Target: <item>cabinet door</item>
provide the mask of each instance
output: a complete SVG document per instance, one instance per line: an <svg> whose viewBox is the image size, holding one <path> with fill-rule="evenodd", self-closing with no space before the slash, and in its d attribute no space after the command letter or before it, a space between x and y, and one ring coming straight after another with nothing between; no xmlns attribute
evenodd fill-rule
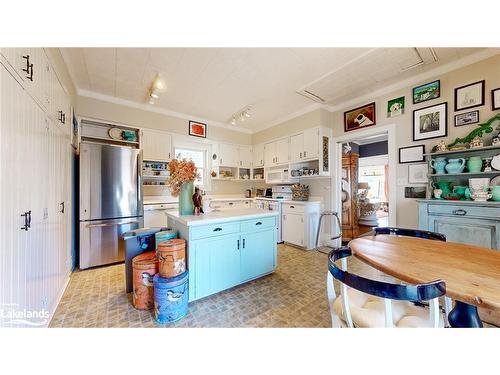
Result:
<svg viewBox="0 0 500 375"><path fill-rule="evenodd" d="M289 161L289 138L286 138L276 141L276 163L279 164L284 163L288 163Z"/></svg>
<svg viewBox="0 0 500 375"><path fill-rule="evenodd" d="M500 250L500 220L475 219L462 217L429 215L429 230L440 233L445 234L448 241L468 244Z"/></svg>
<svg viewBox="0 0 500 375"><path fill-rule="evenodd" d="M239 162L239 156L238 149L236 146L225 144L220 144L219 147L219 161L221 166L232 167L238 167L240 163Z"/></svg>
<svg viewBox="0 0 500 375"><path fill-rule="evenodd" d="M265 144L264 148L265 160L265 165L266 167L274 165L275 163L276 153L275 155L276 149L276 143L274 142L270 142Z"/></svg>
<svg viewBox="0 0 500 375"><path fill-rule="evenodd" d="M17 74L16 79L19 78L23 81L28 80L30 68L28 66L28 61L30 64L33 62L33 58L29 48L2 48L2 55L6 58L8 62ZM28 69L28 72L24 71Z"/></svg>
<svg viewBox="0 0 500 375"><path fill-rule="evenodd" d="M251 147L240 147L239 150L239 165L240 167L249 168L252 166L252 152Z"/></svg>
<svg viewBox="0 0 500 375"><path fill-rule="evenodd" d="M240 256L241 240L239 235L222 238L217 238L210 240L206 240L206 246L210 254L210 284L213 293L229 288L236 285L240 282Z"/></svg>
<svg viewBox="0 0 500 375"><path fill-rule="evenodd" d="M303 158L315 158L319 157L319 128L311 128L313 129L308 129L304 131L303 136Z"/></svg>
<svg viewBox="0 0 500 375"><path fill-rule="evenodd" d="M158 131L144 129L142 132L142 140L143 158L144 160L161 161L167 161L171 159L171 136L166 133Z"/></svg>
<svg viewBox="0 0 500 375"><path fill-rule="evenodd" d="M303 214L294 214L288 213L283 215L283 241L300 246L304 246L304 231Z"/></svg>
<svg viewBox="0 0 500 375"><path fill-rule="evenodd" d="M265 231L248 234L242 236L241 251L241 276L242 282L273 271L275 267L275 253L276 249L275 228Z"/></svg>
<svg viewBox="0 0 500 375"><path fill-rule="evenodd" d="M259 144L254 146L253 151L253 167L260 167L264 166L264 144Z"/></svg>
<svg viewBox="0 0 500 375"><path fill-rule="evenodd" d="M304 143L303 134L300 134L290 137L290 159L292 162L295 161L300 161L303 157L303 149Z"/></svg>

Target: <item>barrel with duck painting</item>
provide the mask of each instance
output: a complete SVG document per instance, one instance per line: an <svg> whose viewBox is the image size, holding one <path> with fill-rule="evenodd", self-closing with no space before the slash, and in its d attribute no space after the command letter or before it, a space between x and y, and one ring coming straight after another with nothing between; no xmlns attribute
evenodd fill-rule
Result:
<svg viewBox="0 0 500 375"><path fill-rule="evenodd" d="M156 253L159 263L159 275L164 278L171 278L180 275L186 271L186 241L183 239L173 239L166 241L159 242Z"/></svg>
<svg viewBox="0 0 500 375"><path fill-rule="evenodd" d="M183 272L185 273L172 278L167 278L161 277L158 273L154 277L154 314L156 321L162 324L168 323L172 323L181 319L188 313L188 300L189 296L188 277L188 271Z"/></svg>
<svg viewBox="0 0 500 375"><path fill-rule="evenodd" d="M133 258L132 262L133 276L133 289L132 300L134 308L141 310L148 310L154 308L154 293L153 289L154 285L153 280L155 274L158 273L158 261L155 252L151 251L139 255Z"/></svg>

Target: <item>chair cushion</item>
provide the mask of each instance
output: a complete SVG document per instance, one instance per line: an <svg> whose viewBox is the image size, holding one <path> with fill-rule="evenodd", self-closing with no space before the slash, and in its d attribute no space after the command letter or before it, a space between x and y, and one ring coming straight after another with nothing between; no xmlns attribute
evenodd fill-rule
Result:
<svg viewBox="0 0 500 375"><path fill-rule="evenodd" d="M354 326L364 328L380 328L385 327L385 308L384 299L364 293L352 288L348 288L348 298L351 315ZM392 300L393 323L395 327L403 327L407 328L414 327L432 327L429 310L415 306L411 302ZM333 305L335 312L345 324L346 321L340 295L335 301ZM440 326L443 326L442 316L440 313Z"/></svg>

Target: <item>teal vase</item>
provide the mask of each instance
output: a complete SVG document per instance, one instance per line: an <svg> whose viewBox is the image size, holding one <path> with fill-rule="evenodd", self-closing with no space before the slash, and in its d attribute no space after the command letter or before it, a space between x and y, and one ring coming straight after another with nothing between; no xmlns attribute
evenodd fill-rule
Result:
<svg viewBox="0 0 500 375"><path fill-rule="evenodd" d="M194 206L192 198L194 193L194 182L192 181L190 182L182 183L179 196L179 215L183 216L186 215L193 215Z"/></svg>

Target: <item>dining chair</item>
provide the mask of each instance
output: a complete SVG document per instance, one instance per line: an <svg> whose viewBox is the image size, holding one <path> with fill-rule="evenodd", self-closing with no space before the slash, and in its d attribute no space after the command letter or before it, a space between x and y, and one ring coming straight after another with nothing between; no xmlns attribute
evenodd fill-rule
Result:
<svg viewBox="0 0 500 375"><path fill-rule="evenodd" d="M327 291L333 327L395 327L399 328L422 327L432 327L436 328L444 326L444 321L439 308L439 298L446 293L445 282L440 280L425 284L411 285L394 284L370 279L357 275L347 271L347 258L352 255L351 249L347 246L332 250L329 254L329 270L327 280ZM413 305L413 301L429 301L429 310ZM337 297L332 279L339 281L340 285L340 293ZM335 263L341 259L341 269Z"/></svg>
<svg viewBox="0 0 500 375"><path fill-rule="evenodd" d="M373 230L376 235L380 234L401 236L414 237L433 240L446 241L446 236L440 233L422 230L401 228L393 227L375 227Z"/></svg>
<svg viewBox="0 0 500 375"><path fill-rule="evenodd" d="M446 236L443 234L435 232L422 230L401 228L393 227L377 227L373 229L375 235L381 234L414 237L432 240L436 240L446 242ZM446 324L449 328L448 316L452 309L452 300L450 297L444 296L444 307L446 319Z"/></svg>

